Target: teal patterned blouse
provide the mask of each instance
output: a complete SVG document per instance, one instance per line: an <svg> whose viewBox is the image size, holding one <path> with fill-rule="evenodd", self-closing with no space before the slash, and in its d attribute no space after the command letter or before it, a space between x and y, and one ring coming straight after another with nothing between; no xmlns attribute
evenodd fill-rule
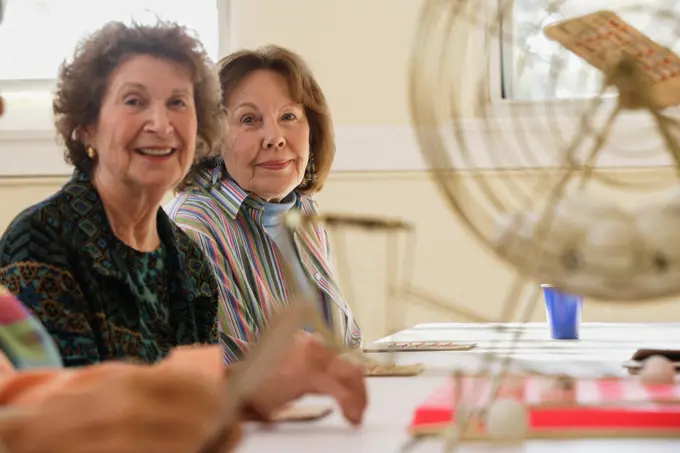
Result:
<svg viewBox="0 0 680 453"><path fill-rule="evenodd" d="M57 344L65 366L80 366L113 359L130 359L151 364L165 357L171 348L180 345L217 342L217 322L218 290L215 278L201 251L190 238L175 226L159 207L157 217L158 230L163 246L154 252L142 253L130 248L116 238L111 229L99 195L87 176L76 171L72 179L55 195L25 210L14 219L0 240L0 282L22 302L44 326Z"/></svg>

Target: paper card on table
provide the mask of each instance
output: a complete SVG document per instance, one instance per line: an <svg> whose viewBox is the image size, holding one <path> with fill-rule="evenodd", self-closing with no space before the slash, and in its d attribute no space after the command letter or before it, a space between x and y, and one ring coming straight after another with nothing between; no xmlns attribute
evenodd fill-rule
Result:
<svg viewBox="0 0 680 453"><path fill-rule="evenodd" d="M421 374L424 370L424 365L419 363L415 364L404 365L390 364L372 364L366 365L365 372L365 376L372 377L409 377Z"/></svg>
<svg viewBox="0 0 680 453"><path fill-rule="evenodd" d="M362 349L365 352L405 352L428 351L466 351L475 348L478 344L471 342L433 341L393 341L389 342L377 342Z"/></svg>
<svg viewBox="0 0 680 453"><path fill-rule="evenodd" d="M272 417L272 421L277 422L298 422L319 420L331 414L333 410L333 407L329 405L295 405L283 409L277 413Z"/></svg>

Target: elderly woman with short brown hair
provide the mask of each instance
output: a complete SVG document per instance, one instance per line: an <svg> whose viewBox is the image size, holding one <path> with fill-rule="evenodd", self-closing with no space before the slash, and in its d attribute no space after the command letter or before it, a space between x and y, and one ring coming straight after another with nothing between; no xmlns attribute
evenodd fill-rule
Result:
<svg viewBox="0 0 680 453"><path fill-rule="evenodd" d="M181 186L179 194L166 208L170 216L201 248L213 264L220 290L220 317L221 337L227 362L238 361L247 350L249 341L257 337L277 308L288 303L292 286L297 285L309 299L315 301L326 323L351 347L361 346L361 333L347 302L343 297L334 274L327 231L320 225L305 224L292 231L284 225L284 217L292 208L307 214L318 214L318 207L311 196L322 188L333 162L335 145L332 121L325 96L305 62L295 53L277 46L268 46L255 50L244 50L229 55L217 64L222 90L222 104L226 114L226 132L219 155L201 160L192 170ZM287 261L290 274L282 266L283 259ZM284 273L296 280L286 282Z"/></svg>

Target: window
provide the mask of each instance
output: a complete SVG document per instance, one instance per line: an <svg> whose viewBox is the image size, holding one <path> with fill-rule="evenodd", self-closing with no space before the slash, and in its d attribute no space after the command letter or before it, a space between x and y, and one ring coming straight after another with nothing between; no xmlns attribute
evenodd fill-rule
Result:
<svg viewBox="0 0 680 453"><path fill-rule="evenodd" d="M0 82L23 80L46 80L55 79L60 63L72 54L78 41L112 19L127 22L133 20L143 23L153 22L157 17L178 22L194 30L212 57L217 59L219 50L218 13L215 0L174 1L164 0L128 0L104 1L80 0L13 0L8 2L5 22L0 28L0 62Z"/></svg>
<svg viewBox="0 0 680 453"><path fill-rule="evenodd" d="M158 18L177 22L191 29L202 42L210 56L215 60L229 51L229 0L121 0L111 1L89 0L8 0L0 34L0 92L6 101L6 112L0 120L0 176L70 175L71 168L65 165L59 148L54 139L52 109L52 93L60 64L71 57L78 41L111 20L127 22L154 23Z"/></svg>
<svg viewBox="0 0 680 453"><path fill-rule="evenodd" d="M680 3L676 0L654 0L636 1L614 0L515 0L511 12L503 22L503 29L509 32L501 44L501 98L524 101L537 101L551 99L576 99L590 97L598 93L602 82L601 73L575 55L544 36L542 28L554 22L602 10L612 10L632 25L658 42L680 52Z"/></svg>
<svg viewBox="0 0 680 453"><path fill-rule="evenodd" d="M643 110L625 110L610 122L617 105L614 88L605 94L604 102L592 102L601 89L602 78L598 70L560 45L546 38L543 29L551 23L603 10L613 11L650 38L680 53L680 0L497 0L488 4L500 7L504 13L501 24L503 39L499 39L497 28L487 35L489 109L479 109L479 114L486 116L483 122L470 122L481 131L471 131L479 137L479 149L490 149L490 142L502 146L504 161L494 154L494 162L485 162L481 151L475 168L551 168L564 166L564 150L572 148L576 162L586 162L600 133L605 131L605 141L593 165L602 168L651 168L673 164L653 116ZM496 22L497 10L486 13L489 26ZM680 108L672 108L665 111L676 116Z"/></svg>

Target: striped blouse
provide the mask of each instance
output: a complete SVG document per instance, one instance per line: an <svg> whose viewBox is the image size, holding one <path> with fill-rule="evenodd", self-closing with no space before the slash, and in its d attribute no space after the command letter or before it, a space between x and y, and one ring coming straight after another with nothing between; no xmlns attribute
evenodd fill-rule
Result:
<svg viewBox="0 0 680 453"><path fill-rule="evenodd" d="M219 321L226 362L231 363L239 360L247 349L248 341L258 338L262 328L266 327L270 314L289 300L289 292L284 280L280 252L266 232L262 223L264 205L262 200L245 191L220 168L205 171L198 176L196 184L176 196L165 208L170 218L196 242L211 261L218 281L220 294ZM346 301L343 297L334 274L327 231L321 226L308 224L293 231L295 247L303 267L321 294L322 316L349 347L361 347L361 332ZM310 196L297 196L295 208L306 214L317 214L318 208Z"/></svg>

